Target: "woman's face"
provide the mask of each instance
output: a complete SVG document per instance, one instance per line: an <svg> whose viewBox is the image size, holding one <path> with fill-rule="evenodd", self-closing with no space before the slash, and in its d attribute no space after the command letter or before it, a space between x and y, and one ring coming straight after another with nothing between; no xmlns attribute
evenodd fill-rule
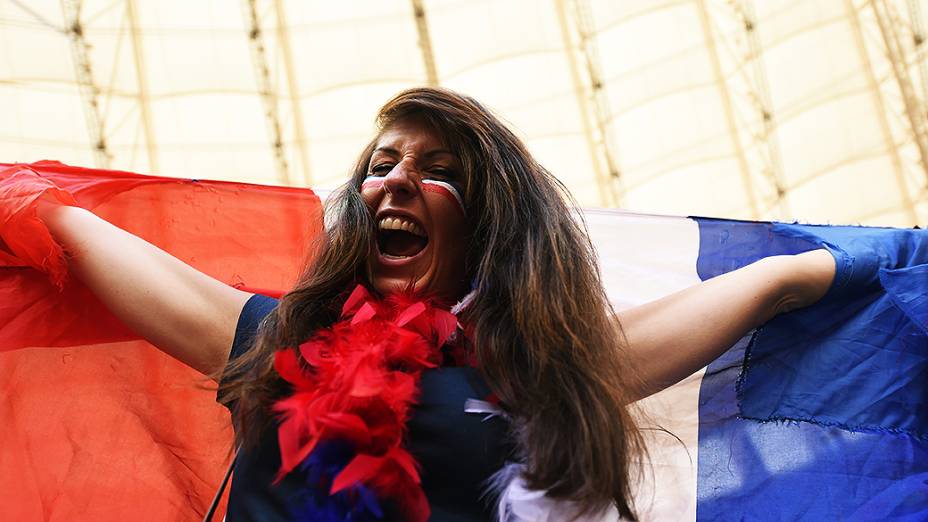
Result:
<svg viewBox="0 0 928 522"><path fill-rule="evenodd" d="M369 271L373 288L384 294L413 288L417 293L431 295L449 302L457 301L467 290L464 257L470 241L461 187L465 179L460 159L452 153L440 134L429 126L418 120L396 122L385 130L377 141L368 169L368 176L362 184L361 193L374 218L376 245L369 262Z"/></svg>

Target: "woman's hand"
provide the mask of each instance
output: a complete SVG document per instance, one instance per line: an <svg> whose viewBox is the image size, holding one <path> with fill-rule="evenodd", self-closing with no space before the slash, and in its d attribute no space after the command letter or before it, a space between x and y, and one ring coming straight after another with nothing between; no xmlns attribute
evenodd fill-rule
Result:
<svg viewBox="0 0 928 522"><path fill-rule="evenodd" d="M66 262L60 246L54 242L47 229L36 215L36 206L41 200L55 201L59 205L76 205L72 195L58 188L54 183L40 176L28 166L13 166L0 171L0 266L28 266L42 271L59 287L63 285L67 274Z"/></svg>
<svg viewBox="0 0 928 522"><path fill-rule="evenodd" d="M835 260L827 250L816 250L801 254L769 257L649 303L618 313L628 344L628 353L641 375L643 384L638 396L643 398L676 383L706 365L732 346L750 330L759 326L778 314L812 304L826 294L835 275Z"/></svg>

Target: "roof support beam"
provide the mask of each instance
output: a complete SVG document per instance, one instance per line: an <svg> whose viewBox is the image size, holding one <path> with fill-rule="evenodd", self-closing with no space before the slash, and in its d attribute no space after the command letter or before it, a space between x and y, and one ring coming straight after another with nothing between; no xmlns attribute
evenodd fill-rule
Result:
<svg viewBox="0 0 928 522"><path fill-rule="evenodd" d="M102 168L109 168L112 156L108 148L105 136L104 122L101 116L99 102L100 89L94 81L93 70L90 55L90 47L84 35L84 30L80 18L82 4L81 0L61 0L61 5L65 26L65 32L70 40L75 69L76 79L81 95L86 122L94 156L96 166Z"/></svg>
<svg viewBox="0 0 928 522"><path fill-rule="evenodd" d="M306 137L301 104L301 99L298 81L293 63L287 19L284 8L283 0L275 0L275 9L277 17L277 38L288 86L288 91L293 122L294 136L304 184L308 187L312 186L311 168L309 163L308 144Z"/></svg>
<svg viewBox="0 0 928 522"><path fill-rule="evenodd" d="M898 148L895 142L889 120L889 111L883 96L879 79L868 54L865 38L860 18L860 14L853 0L845 0L845 10L852 25L854 38L860 59L867 78L869 89L871 93L878 122L887 152L890 156L899 191L901 201L907 217L913 224L917 221L917 216L913 202L906 185L904 165Z"/></svg>
<svg viewBox="0 0 928 522"><path fill-rule="evenodd" d="M278 182L290 186L291 182L283 140L278 108L278 96L273 87L270 76L270 69L261 26L257 11L256 0L245 0L245 9L247 18L249 43L252 51L253 62L260 96L264 106L266 120L278 174Z"/></svg>
<svg viewBox="0 0 928 522"><path fill-rule="evenodd" d="M156 139L154 134L152 117L144 57L135 0L126 0L126 13L132 45L138 92L138 99L141 117L141 121L146 143L146 149L150 174L159 174L158 159L156 148Z"/></svg>
<svg viewBox="0 0 928 522"><path fill-rule="evenodd" d="M760 39L757 33L757 23L752 0L740 0L727 3L737 20L738 25L743 28L747 48L742 56L738 57L739 62L738 69L746 87L746 100L751 106L753 113L747 120L748 129L752 142L748 147L748 152L756 158L763 179L766 183L764 192L759 198L762 205L760 218L792 219L793 215L790 208L783 171L782 158L776 131L776 122ZM768 211L777 207L778 213L772 214ZM736 44L742 40L736 38Z"/></svg>
<svg viewBox="0 0 928 522"><path fill-rule="evenodd" d="M889 4L884 0L870 0L869 4L875 16L884 45L885 54L891 65L897 85L902 96L906 117L911 134L919 153L919 158L926 183L928 183L928 116L925 112L925 106L916 93L909 71L909 66L907 62L906 50L901 41L899 33L895 26L898 22ZM917 220L916 212L904 180L900 188L911 210L914 225Z"/></svg>
<svg viewBox="0 0 928 522"><path fill-rule="evenodd" d="M723 111L728 126L732 144L739 167L752 220L761 218L761 216L745 146L741 139L739 126L736 117L733 96L722 68L721 61L716 43L715 30L705 0L698 0L696 2L714 77L719 89Z"/></svg>
<svg viewBox="0 0 928 522"><path fill-rule="evenodd" d="M609 145L609 127L610 111L601 72L589 4L586 0L555 0L555 7L559 19L564 48L567 54L585 136L591 156L602 205L606 207L618 207L621 203L622 196L620 172L613 152Z"/></svg>
<svg viewBox="0 0 928 522"><path fill-rule="evenodd" d="M418 41L426 74L427 85L434 87L439 85L438 77L430 35L426 13L422 0L411 0L418 34Z"/></svg>
<svg viewBox="0 0 928 522"><path fill-rule="evenodd" d="M923 20L923 15L921 9L919 0L908 0L907 4L908 8L908 13L912 30L912 38L916 51L917 63L922 91L923 100L928 99L928 61L926 61L925 53L926 35Z"/></svg>
<svg viewBox="0 0 928 522"><path fill-rule="evenodd" d="M912 30L912 38L915 48L915 53L922 92L922 100L928 100L928 58L926 47L928 40L925 29L924 19L919 0L908 0L908 12ZM928 181L925 185L914 197L916 210L921 209L920 219L922 224L928 223Z"/></svg>

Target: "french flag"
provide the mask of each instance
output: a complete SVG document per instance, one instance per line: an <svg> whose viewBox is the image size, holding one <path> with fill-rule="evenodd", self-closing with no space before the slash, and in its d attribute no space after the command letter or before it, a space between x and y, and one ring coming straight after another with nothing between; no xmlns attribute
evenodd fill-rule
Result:
<svg viewBox="0 0 928 522"><path fill-rule="evenodd" d="M881 253L878 286L779 316L746 336L710 365L669 388L639 402L650 450L635 501L642 520L928 520L928 232L922 230L800 225L659 216L604 210L582 212L601 260L602 275L611 301L620 310L648 302L771 255L800 253L827 244L840 248L865 246ZM197 373L164 355L119 324L79 283L68 280L61 289L23 259L1 255L0 272L0 444L1 519L196 520L204 513L227 465L231 443L228 415ZM71 193L78 203L226 283L264 293L282 292L298 273L307 239L321 228L321 202L310 190L143 176L47 163L0 166L0 183L27 167ZM8 221L0 220L0 234L10 233Z"/></svg>
<svg viewBox="0 0 928 522"><path fill-rule="evenodd" d="M782 315L746 335L713 363L673 386L640 402L651 455L642 467L644 479L636 497L642 520L928 520L928 231L846 226L819 226L657 216L589 209L584 216L598 251L610 300L618 310L645 303L769 256L800 253L827 244L841 248L866 248L877 252L882 265L878 286Z"/></svg>

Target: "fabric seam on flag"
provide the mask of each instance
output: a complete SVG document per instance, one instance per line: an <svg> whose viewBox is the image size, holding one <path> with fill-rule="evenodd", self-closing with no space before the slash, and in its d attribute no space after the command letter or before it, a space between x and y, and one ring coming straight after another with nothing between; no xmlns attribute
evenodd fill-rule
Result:
<svg viewBox="0 0 928 522"><path fill-rule="evenodd" d="M750 340L745 350L740 373L736 382L737 415L739 419L757 422L764 424L769 423L786 424L803 422L824 427L838 428L853 433L873 433L899 435L906 436L919 441L928 441L928 434L921 435L909 430L898 428L890 428L879 426L853 425L832 421L820 420L796 416L789 416L775 415L767 417L760 417L744 415L743 400L743 388L750 366L752 352L759 334L764 330L766 325L762 325L753 332Z"/></svg>
<svg viewBox="0 0 928 522"><path fill-rule="evenodd" d="M886 290L886 294L892 304L917 328L925 335L928 336L928 325L922 323L915 317L913 315L908 305L900 300L896 292L890 290ZM881 284L885 289L887 286L886 279L887 275L895 271L882 268L879 271L879 277Z"/></svg>

